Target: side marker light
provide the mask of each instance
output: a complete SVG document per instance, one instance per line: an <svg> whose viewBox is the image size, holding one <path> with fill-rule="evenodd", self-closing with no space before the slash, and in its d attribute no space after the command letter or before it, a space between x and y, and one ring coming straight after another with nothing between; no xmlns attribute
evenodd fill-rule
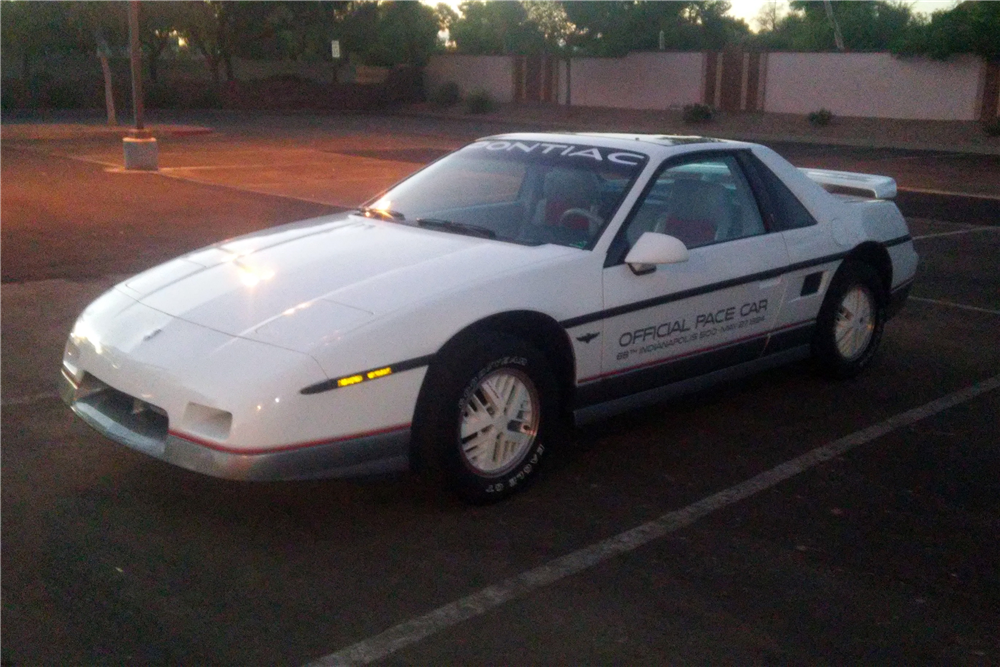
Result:
<svg viewBox="0 0 1000 667"><path fill-rule="evenodd" d="M337 380L337 387L343 387L353 385L362 382L365 378L361 375L354 375L348 377L342 378Z"/></svg>

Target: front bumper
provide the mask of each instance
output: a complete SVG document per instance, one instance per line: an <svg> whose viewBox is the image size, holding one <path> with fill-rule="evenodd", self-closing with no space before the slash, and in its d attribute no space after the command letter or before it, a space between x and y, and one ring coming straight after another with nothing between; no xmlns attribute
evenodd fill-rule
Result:
<svg viewBox="0 0 1000 667"><path fill-rule="evenodd" d="M261 481L293 480L374 475L401 471L409 468L409 424L332 440L283 446L275 449L245 453L169 431L167 417L137 399L99 382L80 387L64 370L61 374L60 393L64 401L78 416L104 436L137 451L189 470L220 478Z"/></svg>

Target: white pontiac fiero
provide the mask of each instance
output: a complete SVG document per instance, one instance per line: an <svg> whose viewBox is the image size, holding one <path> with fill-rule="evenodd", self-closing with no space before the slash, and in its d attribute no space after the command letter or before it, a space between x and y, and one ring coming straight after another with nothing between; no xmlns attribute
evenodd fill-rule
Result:
<svg viewBox="0 0 1000 667"><path fill-rule="evenodd" d="M63 398L82 419L111 439L178 466L219 477L268 480L360 475L427 466L443 470L455 490L474 503L499 499L526 485L550 456L554 437L567 427L753 371L811 356L830 376L851 377L870 363L889 317L904 303L918 262L905 221L891 200L896 188L892 178L796 168L763 145L689 137L613 134L509 134L479 140L427 166L358 210L282 226L203 248L128 279L99 298L82 313L67 341L62 369Z"/></svg>

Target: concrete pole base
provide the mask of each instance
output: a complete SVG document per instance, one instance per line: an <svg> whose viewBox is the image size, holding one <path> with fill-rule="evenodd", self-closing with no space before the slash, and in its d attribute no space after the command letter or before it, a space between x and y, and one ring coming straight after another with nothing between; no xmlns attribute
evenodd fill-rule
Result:
<svg viewBox="0 0 1000 667"><path fill-rule="evenodd" d="M158 170L158 147L155 137L123 137L124 153L124 166L126 170L141 170L154 171Z"/></svg>

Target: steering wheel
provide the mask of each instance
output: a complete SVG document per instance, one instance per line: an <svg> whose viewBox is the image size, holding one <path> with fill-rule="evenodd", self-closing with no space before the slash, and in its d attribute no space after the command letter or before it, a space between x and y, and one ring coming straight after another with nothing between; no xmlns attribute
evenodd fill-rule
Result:
<svg viewBox="0 0 1000 667"><path fill-rule="evenodd" d="M589 232L592 234L596 232L604 222L602 218L589 210L581 208L569 208L561 214L558 220L558 226L564 226L565 221L572 216L581 216L588 220L589 226Z"/></svg>

